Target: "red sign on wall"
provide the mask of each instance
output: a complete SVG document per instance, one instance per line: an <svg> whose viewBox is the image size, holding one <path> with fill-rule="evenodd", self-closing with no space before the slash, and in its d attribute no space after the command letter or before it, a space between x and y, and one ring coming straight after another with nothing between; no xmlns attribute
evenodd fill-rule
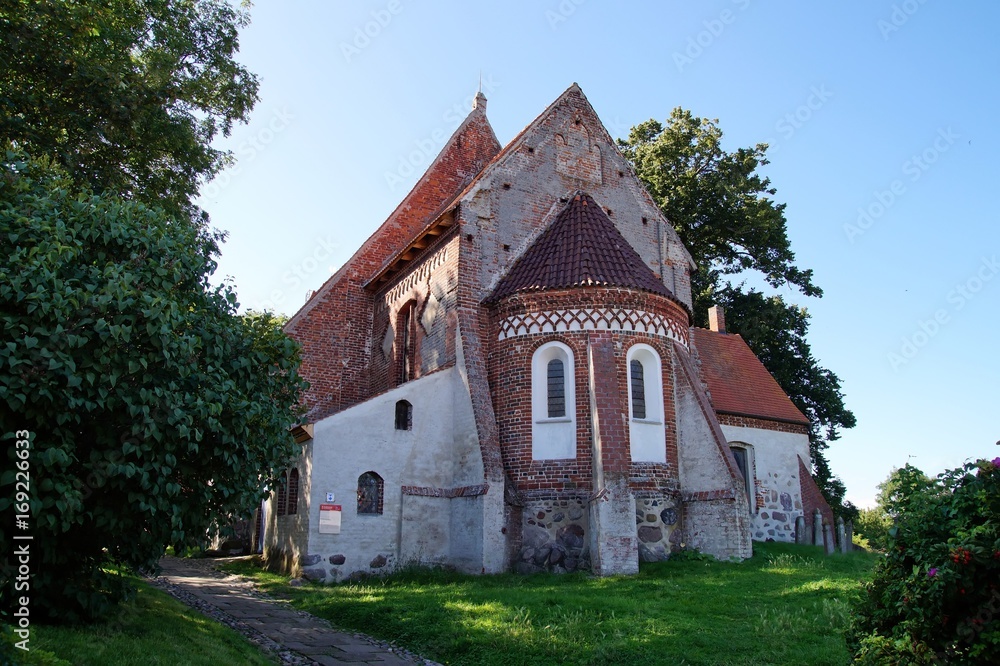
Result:
<svg viewBox="0 0 1000 666"><path fill-rule="evenodd" d="M343 506L334 504L320 504L320 511L341 511Z"/></svg>

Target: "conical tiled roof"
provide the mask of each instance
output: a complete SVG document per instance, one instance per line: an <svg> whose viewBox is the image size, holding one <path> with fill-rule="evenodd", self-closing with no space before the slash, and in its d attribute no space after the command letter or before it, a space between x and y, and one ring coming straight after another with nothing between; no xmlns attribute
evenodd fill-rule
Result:
<svg viewBox="0 0 1000 666"><path fill-rule="evenodd" d="M552 223L512 267L487 300L494 302L515 293L588 286L633 288L674 298L668 289L647 266L592 197L584 193L577 193Z"/></svg>

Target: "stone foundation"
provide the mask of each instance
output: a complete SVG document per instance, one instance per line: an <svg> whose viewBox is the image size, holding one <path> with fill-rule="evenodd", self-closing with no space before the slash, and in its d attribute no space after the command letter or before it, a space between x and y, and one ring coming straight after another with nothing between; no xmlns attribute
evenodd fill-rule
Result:
<svg viewBox="0 0 1000 666"><path fill-rule="evenodd" d="M639 561L644 562L661 561L669 558L670 553L679 549L681 533L680 526L681 510L677 500L667 497L650 497L648 498L636 498L635 516L639 546Z"/></svg>
<svg viewBox="0 0 1000 666"><path fill-rule="evenodd" d="M368 577L388 574L397 567L396 556L390 553L374 553L368 558L350 558L341 552L329 555L313 554L300 556L297 562L301 577L311 581L331 583L347 580L357 581Z"/></svg>
<svg viewBox="0 0 1000 666"><path fill-rule="evenodd" d="M588 546L589 521L586 500L581 498L568 499L532 500L524 506L522 516L522 542L513 566L514 570L520 573L533 573L548 571L559 573L590 569L590 556Z"/></svg>

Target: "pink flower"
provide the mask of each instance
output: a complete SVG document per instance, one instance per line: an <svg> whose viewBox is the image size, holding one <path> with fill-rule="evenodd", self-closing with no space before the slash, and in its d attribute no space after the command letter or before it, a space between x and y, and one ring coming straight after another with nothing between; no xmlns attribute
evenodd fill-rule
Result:
<svg viewBox="0 0 1000 666"><path fill-rule="evenodd" d="M928 577L934 577L937 573L938 569L936 568L930 568L927 573Z"/></svg>
<svg viewBox="0 0 1000 666"><path fill-rule="evenodd" d="M992 462L994 466L1000 468L1000 457L996 457Z"/></svg>

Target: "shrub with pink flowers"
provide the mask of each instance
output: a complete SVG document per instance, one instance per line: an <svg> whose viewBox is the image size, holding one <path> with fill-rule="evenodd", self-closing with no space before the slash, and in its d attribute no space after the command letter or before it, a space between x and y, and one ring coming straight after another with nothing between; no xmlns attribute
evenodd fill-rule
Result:
<svg viewBox="0 0 1000 666"><path fill-rule="evenodd" d="M1000 457L993 460L982 460L942 474L932 481L910 464L894 473L898 486L888 508L895 521L890 530L885 557L877 563L872 580L865 584L854 609L855 617L847 638L856 664L996 664L1000 650Z"/></svg>

